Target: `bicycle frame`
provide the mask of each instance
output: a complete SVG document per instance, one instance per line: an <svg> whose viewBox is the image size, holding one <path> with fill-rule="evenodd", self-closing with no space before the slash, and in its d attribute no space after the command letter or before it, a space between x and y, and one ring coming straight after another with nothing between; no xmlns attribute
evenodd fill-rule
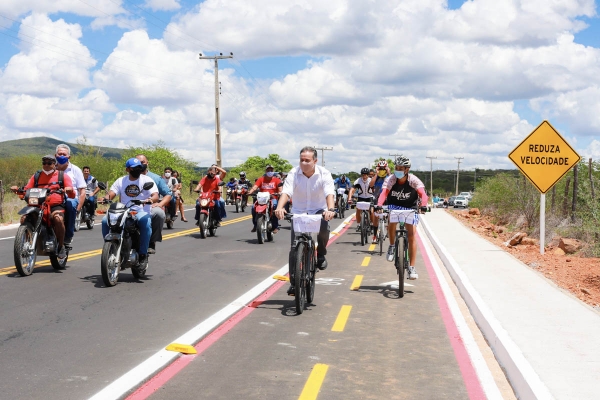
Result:
<svg viewBox="0 0 600 400"><path fill-rule="evenodd" d="M395 211L399 216L403 217L403 220L398 220L396 228L396 237L394 247L394 263L399 279L399 298L404 297L404 277L406 272L408 272L409 263L408 232L405 226L409 216L414 215L417 211L417 209L412 209L410 210L388 210L391 214ZM390 222L392 219L390 215Z"/></svg>

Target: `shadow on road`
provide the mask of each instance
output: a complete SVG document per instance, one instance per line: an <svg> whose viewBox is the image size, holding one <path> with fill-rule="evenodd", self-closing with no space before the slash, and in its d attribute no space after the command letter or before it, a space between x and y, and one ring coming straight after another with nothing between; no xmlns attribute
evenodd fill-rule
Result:
<svg viewBox="0 0 600 400"><path fill-rule="evenodd" d="M357 290L360 292L377 292L383 295L384 297L392 299L399 299L398 292L398 288L389 285L385 287L379 286L362 286ZM411 294L415 292L408 290L405 289L404 294Z"/></svg>
<svg viewBox="0 0 600 400"><path fill-rule="evenodd" d="M119 274L118 284L134 284L139 283L141 284L147 281L151 280L152 275L147 275L138 280L131 274ZM99 288L105 288L107 287L104 283L101 275L91 275L80 278L82 281L86 281L92 283L94 283L94 287Z"/></svg>
<svg viewBox="0 0 600 400"><path fill-rule="evenodd" d="M280 310L282 315L285 316L292 317L297 316L294 298L290 296L289 299L283 300L267 300L259 304L254 308L271 309L276 309ZM306 306L304 312L311 311L311 307L316 305L311 304ZM274 306L281 306L279 307L272 307Z"/></svg>

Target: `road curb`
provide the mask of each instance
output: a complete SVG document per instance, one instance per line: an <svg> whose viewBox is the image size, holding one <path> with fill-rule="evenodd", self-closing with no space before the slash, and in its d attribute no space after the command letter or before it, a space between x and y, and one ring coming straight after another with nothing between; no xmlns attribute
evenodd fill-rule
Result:
<svg viewBox="0 0 600 400"><path fill-rule="evenodd" d="M499 363L504 370L516 394L519 399L554 399L547 387L541 380L507 332L489 309L464 272L442 244L438 240L428 224L425 218L421 218L422 225L443 263L450 274L467 305L475 321L481 330Z"/></svg>

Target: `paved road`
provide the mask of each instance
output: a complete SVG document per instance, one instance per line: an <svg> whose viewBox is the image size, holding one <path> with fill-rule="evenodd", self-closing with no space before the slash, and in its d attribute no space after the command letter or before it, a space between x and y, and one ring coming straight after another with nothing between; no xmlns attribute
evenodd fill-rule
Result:
<svg viewBox="0 0 600 400"><path fill-rule="evenodd" d="M164 230L165 241L157 246L158 254L151 257L147 279L138 282L125 270L117 287L105 288L101 280L99 253L102 243L99 225L91 232L84 228L75 236L75 246L66 271L56 272L49 266L37 268L32 276L21 278L12 268L12 240L0 240L0 368L3 373L0 390L6 398L53 399L80 399L90 397L273 274L287 263L289 223L285 222L274 242L258 246L247 215L229 211L229 217L215 238L200 239L191 223L177 222L173 231ZM279 285L270 298L253 306L251 312L211 346L198 356L153 395L157 398L298 398L307 384L311 371L327 368L320 390L324 398L469 398L468 389L443 321L428 274L420 256L417 265L420 276L401 301L389 283L396 277L392 265L358 245L357 233L348 231L337 239L329 248L330 269L320 273L315 302L302 316L295 316L292 298L285 295L286 286ZM350 307L347 322L339 333L331 330L344 306ZM350 286L357 274L364 276L359 290L351 291ZM12 235L10 231L1 231L0 238ZM371 256L368 266L363 266L366 256Z"/></svg>

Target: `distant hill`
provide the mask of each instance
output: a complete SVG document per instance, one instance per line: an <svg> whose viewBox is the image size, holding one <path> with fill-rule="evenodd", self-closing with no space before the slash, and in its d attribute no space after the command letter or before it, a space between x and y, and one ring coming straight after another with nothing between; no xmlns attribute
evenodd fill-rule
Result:
<svg viewBox="0 0 600 400"><path fill-rule="evenodd" d="M4 158L32 154L36 155L55 154L56 146L61 143L67 143L71 149L72 154L76 155L82 152L81 145L70 143L47 137L37 137L33 138L27 138L0 142L0 157ZM99 149L102 154L108 158L120 158L124 151L123 149L104 147L98 147L94 146L95 149Z"/></svg>

